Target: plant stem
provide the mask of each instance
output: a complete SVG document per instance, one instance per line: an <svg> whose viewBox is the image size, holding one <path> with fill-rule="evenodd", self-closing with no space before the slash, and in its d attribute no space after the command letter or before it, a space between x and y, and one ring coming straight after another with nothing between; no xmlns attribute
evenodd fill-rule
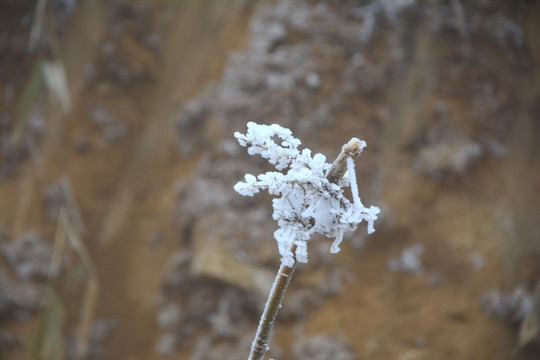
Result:
<svg viewBox="0 0 540 360"><path fill-rule="evenodd" d="M334 161L331 167L328 171L326 177L331 183L337 183L345 173L347 169L346 161L348 157L357 158L360 154L365 146L365 142L362 141L354 138L342 147L342 150L338 156Z"/></svg>
<svg viewBox="0 0 540 360"><path fill-rule="evenodd" d="M269 337L279 310L287 288L290 282L297 263L295 257L292 267L281 264L273 284L262 315L259 324L255 338L252 344L251 351L248 360L262 360L268 348ZM348 143L343 146L341 152L336 159L327 173L327 179L333 183L337 183L347 169L346 161L348 157L356 158L361 152L365 144L357 139L352 139ZM294 243L290 250L294 256L297 247Z"/></svg>
<svg viewBox="0 0 540 360"><path fill-rule="evenodd" d="M292 268L282 264L279 269L272 287L263 312L255 338L252 344L249 360L262 360L266 351L268 348L268 340L278 312L281 307L281 303L284 297L286 290L294 272L297 263L295 258ZM296 251L296 245L292 245L291 251L294 255Z"/></svg>

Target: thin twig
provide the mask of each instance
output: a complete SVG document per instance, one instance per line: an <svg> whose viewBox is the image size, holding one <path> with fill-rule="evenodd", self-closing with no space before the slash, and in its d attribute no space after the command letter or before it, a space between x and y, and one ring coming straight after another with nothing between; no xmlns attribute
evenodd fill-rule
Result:
<svg viewBox="0 0 540 360"><path fill-rule="evenodd" d="M264 355L268 348L269 337L286 291L295 269L297 263L295 258L292 268L282 264L280 267L273 284L263 312L255 338L252 344L249 360L258 360L263 359ZM292 245L291 251L294 255L296 251L296 245Z"/></svg>

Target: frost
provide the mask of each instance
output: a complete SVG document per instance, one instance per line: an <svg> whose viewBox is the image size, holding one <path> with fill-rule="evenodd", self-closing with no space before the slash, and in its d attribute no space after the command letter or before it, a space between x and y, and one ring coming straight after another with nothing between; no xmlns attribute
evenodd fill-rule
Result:
<svg viewBox="0 0 540 360"><path fill-rule="evenodd" d="M321 82L320 76L318 74L311 72L306 76L305 81L308 86L312 88L318 88Z"/></svg>
<svg viewBox="0 0 540 360"><path fill-rule="evenodd" d="M486 262L485 258L478 252L474 251L469 256L469 258L475 270L477 270L481 269L485 266Z"/></svg>
<svg viewBox="0 0 540 360"><path fill-rule="evenodd" d="M344 234L355 230L358 224L365 220L368 224L368 233L374 232L373 224L380 210L376 207L367 208L362 204L358 192L353 160L349 155L347 162L348 178L353 196L352 204L343 194L343 187L348 184L345 180L336 185L327 179L328 171L331 167L322 153L313 155L309 149L299 150L300 141L293 137L290 130L275 124L269 125L260 125L249 121L246 135L236 132L235 136L241 146L247 147L250 155L260 155L280 170L288 169L286 173L270 172L256 176L249 174L245 175L245 182L238 182L234 188L242 196L252 196L262 190L268 190L269 194L279 196L273 200L273 217L278 223L279 229L275 231L274 236L277 241L283 264L292 268L295 260L304 263L308 261L307 243L313 233L318 233L335 240L331 247L331 253L337 253ZM360 152L366 145L364 141L354 138L343 148L344 152L347 145L355 144ZM290 250L296 247L295 254Z"/></svg>
<svg viewBox="0 0 540 360"><path fill-rule="evenodd" d="M363 43L367 43L371 39L377 20L377 15L382 14L394 24L398 22L398 16L406 9L416 4L416 0L375 0L365 5L356 8L352 11L352 15L358 19L363 20L363 25L359 35Z"/></svg>
<svg viewBox="0 0 540 360"><path fill-rule="evenodd" d="M4 257L19 279L24 282L28 282L34 280L46 280L49 275L51 258L53 250L49 243L36 233L31 232L27 232L13 242L0 242L0 254Z"/></svg>
<svg viewBox="0 0 540 360"><path fill-rule="evenodd" d="M424 269L421 261L420 257L423 252L423 244L416 244L405 249L401 254L399 258L394 258L389 260L387 264L387 268L392 271L398 272L402 272L410 274L418 274L422 273Z"/></svg>
<svg viewBox="0 0 540 360"><path fill-rule="evenodd" d="M527 316L533 310L533 297L522 287L516 287L511 293L503 294L495 290L490 290L483 295L481 299L481 304L484 312L490 315L494 315L503 321L514 322L518 322Z"/></svg>
<svg viewBox="0 0 540 360"><path fill-rule="evenodd" d="M442 141L431 146L427 146L421 150L416 161L415 167L419 170L425 173L435 179L439 179L447 175L458 175L465 172L481 159L484 153L484 148L479 143L465 139L458 139L454 141Z"/></svg>

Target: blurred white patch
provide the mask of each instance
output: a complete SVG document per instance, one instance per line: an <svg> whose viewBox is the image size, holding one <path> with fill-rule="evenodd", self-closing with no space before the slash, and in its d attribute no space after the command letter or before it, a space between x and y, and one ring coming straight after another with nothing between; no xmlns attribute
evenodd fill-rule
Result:
<svg viewBox="0 0 540 360"><path fill-rule="evenodd" d="M416 244L403 250L400 256L397 258L390 259L387 263L387 268L391 271L408 273L409 274L421 274L424 270L420 257L423 252L423 244Z"/></svg>

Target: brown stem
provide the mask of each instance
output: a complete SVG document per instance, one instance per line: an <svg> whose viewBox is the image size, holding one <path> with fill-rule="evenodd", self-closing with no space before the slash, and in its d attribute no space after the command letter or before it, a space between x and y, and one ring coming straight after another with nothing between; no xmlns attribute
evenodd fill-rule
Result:
<svg viewBox="0 0 540 360"><path fill-rule="evenodd" d="M292 267L281 265L275 279L264 309L254 341L253 341L249 360L262 360L267 349L270 335L272 329L278 312L281 306L282 301L295 269L297 263L295 258ZM296 245L293 245L291 250L294 255L296 251Z"/></svg>
<svg viewBox="0 0 540 360"><path fill-rule="evenodd" d="M347 169L346 161L348 157L352 157L354 159L359 156L361 152L365 145L363 141L353 138L346 144L342 147L342 151L338 156L333 163L331 168L328 171L326 176L329 181L337 184L339 180L344 174Z"/></svg>

